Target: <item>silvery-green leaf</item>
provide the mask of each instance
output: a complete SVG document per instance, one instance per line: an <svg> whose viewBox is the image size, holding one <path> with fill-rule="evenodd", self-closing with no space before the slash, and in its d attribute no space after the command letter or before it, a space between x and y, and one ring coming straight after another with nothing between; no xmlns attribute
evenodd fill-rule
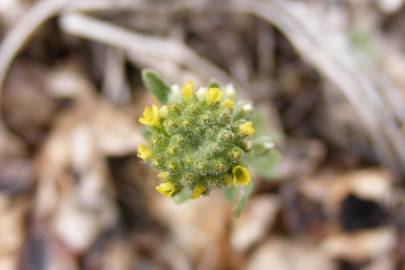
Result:
<svg viewBox="0 0 405 270"><path fill-rule="evenodd" d="M170 88L161 78L156 72L152 70L147 69L142 71L142 79L145 86L151 94L155 96L162 104L166 104L168 100L168 96L170 92Z"/></svg>
<svg viewBox="0 0 405 270"><path fill-rule="evenodd" d="M243 157L243 162L250 168L258 174L268 180L270 180L273 175L273 168L274 166L280 158L281 154L275 147L273 140L269 135L268 137L268 131L266 129L265 119L265 115L259 112L255 112L252 116L251 120L256 131L254 136L251 138L252 144L252 148L250 152Z"/></svg>
<svg viewBox="0 0 405 270"><path fill-rule="evenodd" d="M146 139L149 139L152 134L152 132L150 131L151 130L145 127L141 127L143 128L140 128L140 132L142 136Z"/></svg>
<svg viewBox="0 0 405 270"><path fill-rule="evenodd" d="M222 190L223 193L225 198L229 201L233 201L235 198L235 197L237 194L238 189L235 187L223 187Z"/></svg>
<svg viewBox="0 0 405 270"><path fill-rule="evenodd" d="M274 166L280 158L280 153L276 150L272 150L267 153L263 155L254 155L252 152L244 156L243 161L245 164L259 175L263 177L267 180L271 180L273 176L273 172Z"/></svg>
<svg viewBox="0 0 405 270"><path fill-rule="evenodd" d="M233 213L235 217L239 217L247 202L253 191L254 187L254 186L253 182L251 182L246 186L242 186L240 189L241 193L240 198L237 204L234 209Z"/></svg>
<svg viewBox="0 0 405 270"><path fill-rule="evenodd" d="M180 204L190 199L192 194L191 190L184 189L173 197L173 199L176 204Z"/></svg>

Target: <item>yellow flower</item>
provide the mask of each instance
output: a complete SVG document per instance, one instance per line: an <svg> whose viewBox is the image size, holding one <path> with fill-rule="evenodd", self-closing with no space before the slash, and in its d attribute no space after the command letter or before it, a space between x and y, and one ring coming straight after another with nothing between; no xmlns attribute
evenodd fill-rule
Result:
<svg viewBox="0 0 405 270"><path fill-rule="evenodd" d="M199 184L195 186L192 192L191 198L194 199L196 199L200 197L202 193L206 190L204 186L200 184Z"/></svg>
<svg viewBox="0 0 405 270"><path fill-rule="evenodd" d="M230 99L225 99L223 103L224 107L228 108L226 109L231 109L233 108L234 102Z"/></svg>
<svg viewBox="0 0 405 270"><path fill-rule="evenodd" d="M187 82L183 87L182 90L182 95L184 100L188 100L193 94L194 90L193 89L193 85L192 81Z"/></svg>
<svg viewBox="0 0 405 270"><path fill-rule="evenodd" d="M255 132L255 128L254 130L253 126L251 122L247 122L243 124L239 127L239 130L240 134L246 136L250 136L254 134Z"/></svg>
<svg viewBox="0 0 405 270"><path fill-rule="evenodd" d="M172 182L168 181L163 183L162 183L158 186L156 188L157 191L167 197L172 197L176 189L174 184Z"/></svg>
<svg viewBox="0 0 405 270"><path fill-rule="evenodd" d="M220 101L221 98L223 94L220 89L215 87L216 88L210 88L206 91L205 95L206 101L210 104L214 104Z"/></svg>
<svg viewBox="0 0 405 270"><path fill-rule="evenodd" d="M144 160L148 160L151 157L152 153L148 147L143 144L140 144L138 147L138 154L137 156L142 159Z"/></svg>
<svg viewBox="0 0 405 270"><path fill-rule="evenodd" d="M237 184L245 185L249 184L249 183L251 179L250 174L247 168L243 166L239 165L237 165L232 169L233 179L233 183L236 187Z"/></svg>
<svg viewBox="0 0 405 270"><path fill-rule="evenodd" d="M159 112L158 107L155 105L153 105L152 108L146 107L144 111L143 116L139 118L140 123L144 124L145 125L158 127L160 125Z"/></svg>

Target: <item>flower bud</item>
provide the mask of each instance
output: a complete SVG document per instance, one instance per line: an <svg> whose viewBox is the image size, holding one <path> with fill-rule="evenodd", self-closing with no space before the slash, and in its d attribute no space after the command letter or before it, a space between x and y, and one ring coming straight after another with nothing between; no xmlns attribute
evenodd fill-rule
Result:
<svg viewBox="0 0 405 270"><path fill-rule="evenodd" d="M242 145L244 150L248 152L251 151L252 147L252 141L248 140L245 140Z"/></svg>
<svg viewBox="0 0 405 270"><path fill-rule="evenodd" d="M193 184L192 183L194 179L194 175L192 173L188 172L186 172L183 176L183 180L185 185L189 186Z"/></svg>
<svg viewBox="0 0 405 270"><path fill-rule="evenodd" d="M168 108L165 104L165 106L162 106L159 110L159 116L163 119L167 118L168 114Z"/></svg>
<svg viewBox="0 0 405 270"><path fill-rule="evenodd" d="M219 134L218 139L223 143L229 143L234 139L234 135L231 131L227 130L222 130Z"/></svg>
<svg viewBox="0 0 405 270"><path fill-rule="evenodd" d="M166 196L171 197L183 190L191 191L193 199L209 194L211 190L227 185L246 185L250 180L250 174L242 162L243 155L252 148L252 142L246 138L254 134L253 124L249 120L252 110L251 103L234 102L235 92L233 86L229 85L222 89L219 85L210 85L209 89L202 87L195 93L191 81L180 90L179 86L173 85L168 99L168 103L159 109L154 105L145 109L140 121L148 127L151 133L147 143L139 148L138 155L158 171L161 184L157 186L156 190ZM261 145L263 147L272 147L269 143Z"/></svg>
<svg viewBox="0 0 405 270"><path fill-rule="evenodd" d="M225 86L224 93L227 98L233 99L235 96L235 89L233 85L229 83Z"/></svg>
<svg viewBox="0 0 405 270"><path fill-rule="evenodd" d="M178 125L176 121L170 119L164 123L164 126L166 130L169 134L174 134L178 128Z"/></svg>
<svg viewBox="0 0 405 270"><path fill-rule="evenodd" d="M252 105L249 103L243 102L241 102L237 104L234 111L234 116L232 117L236 120L242 119L246 119L250 117L252 113L253 109Z"/></svg>
<svg viewBox="0 0 405 270"><path fill-rule="evenodd" d="M196 95L200 101L203 101L205 98L205 94L207 90L207 88L205 87L200 87L197 92Z"/></svg>
<svg viewBox="0 0 405 270"><path fill-rule="evenodd" d="M236 162L240 161L242 154L242 150L238 147L233 147L228 153L228 157L234 161Z"/></svg>
<svg viewBox="0 0 405 270"><path fill-rule="evenodd" d="M169 96L169 101L172 103L176 102L180 102L182 98L181 95L181 93L179 85L175 84L171 86L171 90Z"/></svg>

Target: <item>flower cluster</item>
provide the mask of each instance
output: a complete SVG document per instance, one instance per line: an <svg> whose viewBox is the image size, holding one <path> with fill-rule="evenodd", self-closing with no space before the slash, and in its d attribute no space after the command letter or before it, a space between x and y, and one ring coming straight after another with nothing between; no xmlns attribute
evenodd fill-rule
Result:
<svg viewBox="0 0 405 270"><path fill-rule="evenodd" d="M159 109L156 105L146 108L139 121L150 129L151 133L146 144L139 145L138 156L157 170L161 183L155 189L166 196L171 197L184 190L189 190L193 199L209 194L211 190L225 186L247 185L251 179L249 171L242 163L243 154L250 150L251 144L248 137L254 134L255 130L249 120L252 105L246 103L234 101L234 92L232 87L225 87L222 91L219 86L201 88L195 93L192 82L188 82L179 90L173 89L170 101Z"/></svg>

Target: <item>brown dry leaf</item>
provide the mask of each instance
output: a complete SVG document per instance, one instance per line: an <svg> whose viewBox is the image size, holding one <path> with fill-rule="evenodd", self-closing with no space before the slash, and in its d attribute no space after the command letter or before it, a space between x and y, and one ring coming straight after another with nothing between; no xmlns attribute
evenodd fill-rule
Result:
<svg viewBox="0 0 405 270"><path fill-rule="evenodd" d="M101 261L101 266L102 264L101 270L108 270L112 269L117 270L125 270L130 269L134 265L136 260L134 254L130 251L132 251L128 245L128 244L123 241L116 241L109 245Z"/></svg>
<svg viewBox="0 0 405 270"><path fill-rule="evenodd" d="M34 182L34 178L32 164L28 160L24 159L13 159L9 158L0 161L0 191L3 195L7 195L14 198L30 192L33 186Z"/></svg>
<svg viewBox="0 0 405 270"><path fill-rule="evenodd" d="M47 226L39 221L34 221L27 234L19 260L18 269L47 269L74 270L79 269L76 259L76 255L72 252L56 238L52 234L47 231Z"/></svg>
<svg viewBox="0 0 405 270"><path fill-rule="evenodd" d="M25 199L10 199L8 196L1 194L0 198L0 269L16 269L20 249L23 244L25 233L25 224L24 224L26 212L28 205L28 201Z"/></svg>
<svg viewBox="0 0 405 270"><path fill-rule="evenodd" d="M261 195L253 198L248 204L239 219L233 219L233 225L230 240L233 249L238 252L243 252L250 248L253 245L265 238L266 234L273 224L275 220L277 212L279 211L280 206L277 199L268 195Z"/></svg>
<svg viewBox="0 0 405 270"><path fill-rule="evenodd" d="M357 170L346 173L339 173L331 171L326 171L311 179L305 180L300 182L299 189L304 192L307 196L314 198L324 203L330 213L336 213L341 201L346 197L351 194L355 195L363 199L375 201L386 206L393 192L393 179L386 169L379 168L375 168L373 169L369 169Z"/></svg>
<svg viewBox="0 0 405 270"><path fill-rule="evenodd" d="M9 127L18 135L31 145L39 144L45 136L47 129L50 125L56 112L56 103L47 92L47 83L50 73L50 69L31 62L20 62L15 65L11 71L4 89L4 111L5 119Z"/></svg>
<svg viewBox="0 0 405 270"><path fill-rule="evenodd" d="M189 201L180 205L176 204L170 200L156 193L156 199L154 202L156 216L160 217L164 223L167 223L172 235L172 239L180 248L181 252L185 253L193 262L197 262L198 269L222 269L228 263L227 254L228 248L226 245L226 228L231 216L230 207L218 193L213 193L208 197L203 198L193 201Z"/></svg>
<svg viewBox="0 0 405 270"><path fill-rule="evenodd" d="M0 256L0 269L6 269L8 270L17 269L17 262L18 258L16 254L14 257L13 255L8 255L6 256Z"/></svg>
<svg viewBox="0 0 405 270"><path fill-rule="evenodd" d="M76 102L80 104L67 111L58 119L57 124L43 148L38 158L38 190L36 198L36 218L49 219L48 230L56 235L71 249L77 252L84 252L97 238L101 232L117 224L117 210L114 187L107 168L106 156L133 154L140 139L138 131L128 115L106 103L89 95L84 97L79 96Z"/></svg>
<svg viewBox="0 0 405 270"><path fill-rule="evenodd" d="M122 270L132 269L135 264L137 257L134 253L131 247L129 242L122 238L116 233L107 232L100 236L92 247L86 251L86 254L82 258L81 269L92 269L107 270L111 269Z"/></svg>
<svg viewBox="0 0 405 270"><path fill-rule="evenodd" d="M318 247L312 244L301 242L296 240L274 237L259 247L252 255L250 259L247 263L246 270L267 270L271 269L284 270L319 269L326 270L331 270L336 269L331 258Z"/></svg>
<svg viewBox="0 0 405 270"><path fill-rule="evenodd" d="M390 255L384 254L384 255L376 257L364 267L364 270L380 270L395 269L395 263L393 259Z"/></svg>
<svg viewBox="0 0 405 270"><path fill-rule="evenodd" d="M95 175L99 172L95 171L93 175L88 175L78 179L81 184L71 190L68 190L62 193L58 203L58 207L55 211L53 218L52 228L56 234L67 245L73 250L82 252L89 248L101 232L114 226L117 222L117 211L111 192L107 190L112 187L105 183L102 175Z"/></svg>
<svg viewBox="0 0 405 270"><path fill-rule="evenodd" d="M394 230L391 228L380 228L382 229L368 230L364 230L356 233L331 235L325 239L322 245L322 250L334 258L343 258L352 261L365 261L373 258L390 254L394 250L396 236Z"/></svg>
<svg viewBox="0 0 405 270"><path fill-rule="evenodd" d="M72 59L57 66L47 71L45 84L47 93L55 98L64 99L70 99L79 103L86 103L94 99L94 89L88 79L81 72L80 65L76 59Z"/></svg>
<svg viewBox="0 0 405 270"><path fill-rule="evenodd" d="M1 123L0 124L0 159L5 160L11 158L20 158L25 156L27 151L25 146L20 139L16 137L16 136L5 129Z"/></svg>

